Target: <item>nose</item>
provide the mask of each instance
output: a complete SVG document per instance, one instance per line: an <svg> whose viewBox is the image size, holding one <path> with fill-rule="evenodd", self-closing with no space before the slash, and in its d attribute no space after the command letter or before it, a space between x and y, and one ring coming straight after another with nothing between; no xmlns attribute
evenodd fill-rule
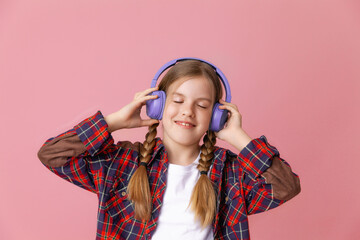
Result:
<svg viewBox="0 0 360 240"><path fill-rule="evenodd" d="M182 111L182 115L190 117L194 117L195 115L194 110L192 104L183 104L181 111Z"/></svg>

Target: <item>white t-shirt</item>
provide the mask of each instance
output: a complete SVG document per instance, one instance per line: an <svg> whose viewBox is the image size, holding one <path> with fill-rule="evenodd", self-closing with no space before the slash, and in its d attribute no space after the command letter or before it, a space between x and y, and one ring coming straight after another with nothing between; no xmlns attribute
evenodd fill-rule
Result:
<svg viewBox="0 0 360 240"><path fill-rule="evenodd" d="M167 178L167 184L161 209L155 232L152 237L153 240L157 240L170 239L174 240L179 239L179 240L190 239L213 240L213 235L212 226L210 225L202 230L199 220L195 221L194 214L191 210L191 207L187 208L188 207L192 191L196 183L200 176L200 172L197 168L200 156L200 152L198 156L192 164L185 166L178 165L169 163Z"/></svg>

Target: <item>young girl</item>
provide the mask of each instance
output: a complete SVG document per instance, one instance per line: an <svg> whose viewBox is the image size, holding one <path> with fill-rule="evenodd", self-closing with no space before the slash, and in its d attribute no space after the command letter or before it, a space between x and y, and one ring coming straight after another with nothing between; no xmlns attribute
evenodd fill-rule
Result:
<svg viewBox="0 0 360 240"><path fill-rule="evenodd" d="M288 163L280 157L278 150L269 144L265 136L253 139L242 129L242 119L236 105L222 100L222 92L221 83L213 65L199 59L180 59L165 75L159 85L135 94L133 101L119 110L105 117L98 111L69 130L53 138L48 139L38 152L38 157L45 166L64 179L97 194L99 202L96 239L249 239L248 215L265 211L277 207L292 198L300 192L299 178L291 169ZM115 145L111 133L124 128L135 128L149 125L149 130L143 143L138 142L120 141ZM140 112L144 105L159 98L160 92L155 90L165 91L165 102L158 119L141 119ZM210 129L212 121L213 107L230 112L226 124L216 131ZM238 154L214 145L217 137L238 148ZM157 137L157 126L161 123L163 130L163 138ZM203 144L199 145L203 137Z"/></svg>

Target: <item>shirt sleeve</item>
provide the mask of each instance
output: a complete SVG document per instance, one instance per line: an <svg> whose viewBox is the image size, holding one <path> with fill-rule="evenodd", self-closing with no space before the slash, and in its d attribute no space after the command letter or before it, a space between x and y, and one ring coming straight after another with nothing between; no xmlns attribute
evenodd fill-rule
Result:
<svg viewBox="0 0 360 240"><path fill-rule="evenodd" d="M109 131L107 130L108 126L101 112L97 111L94 115L82 121L71 129L55 137L48 139L42 146L38 152L38 157L43 164L54 173L64 179L78 186L95 193L98 193L98 188L104 178L102 169L111 163L117 148Z"/></svg>
<svg viewBox="0 0 360 240"><path fill-rule="evenodd" d="M281 158L278 150L273 146L269 144L267 138L263 135L259 138L254 139L239 153L238 158L240 162L243 174L242 175L242 185L245 196L245 198L248 215L262 212L276 207L287 201L275 198L274 193L274 187L272 183L267 183L265 178L261 175L271 167L274 156L279 158L282 163L289 167L288 169L284 168L280 170L276 169L275 171L291 171L290 165L285 160ZM290 173L295 179L299 176L292 172Z"/></svg>

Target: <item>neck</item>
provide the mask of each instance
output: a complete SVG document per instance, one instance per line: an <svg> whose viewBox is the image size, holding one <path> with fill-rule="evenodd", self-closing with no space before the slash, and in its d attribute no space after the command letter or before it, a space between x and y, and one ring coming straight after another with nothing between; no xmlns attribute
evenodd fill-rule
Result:
<svg viewBox="0 0 360 240"><path fill-rule="evenodd" d="M163 143L168 154L168 159L169 163L179 165L185 166L189 165L194 162L197 157L198 156L200 151L200 147L199 144L196 144L188 146L180 145L181 144L168 143L164 138Z"/></svg>

